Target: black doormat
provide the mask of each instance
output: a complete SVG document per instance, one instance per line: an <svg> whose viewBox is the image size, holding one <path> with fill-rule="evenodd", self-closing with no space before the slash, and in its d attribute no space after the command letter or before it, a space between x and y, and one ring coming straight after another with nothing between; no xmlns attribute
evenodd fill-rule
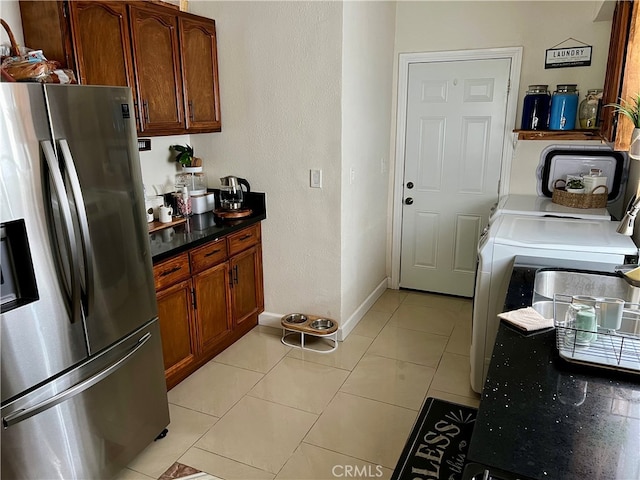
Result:
<svg viewBox="0 0 640 480"><path fill-rule="evenodd" d="M477 415L477 409L472 407L464 406L433 398L429 396L423 405L391 478L393 480L412 480L418 478L422 480L458 480L462 478L462 474L473 429Z"/></svg>

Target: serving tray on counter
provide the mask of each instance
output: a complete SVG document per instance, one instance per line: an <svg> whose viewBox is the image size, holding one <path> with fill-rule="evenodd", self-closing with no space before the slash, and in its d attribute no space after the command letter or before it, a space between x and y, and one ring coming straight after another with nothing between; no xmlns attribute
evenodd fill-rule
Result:
<svg viewBox="0 0 640 480"><path fill-rule="evenodd" d="M149 233L151 233L181 224L186 222L186 218L182 217L173 217L171 222L163 223L158 221L148 222Z"/></svg>

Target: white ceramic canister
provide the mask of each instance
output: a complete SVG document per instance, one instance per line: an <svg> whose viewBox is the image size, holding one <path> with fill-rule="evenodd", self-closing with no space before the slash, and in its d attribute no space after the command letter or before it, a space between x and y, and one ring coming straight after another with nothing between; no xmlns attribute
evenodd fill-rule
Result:
<svg viewBox="0 0 640 480"><path fill-rule="evenodd" d="M215 197L213 193L207 193L205 194L192 196L192 210L194 214L200 214L213 211L215 208Z"/></svg>
<svg viewBox="0 0 640 480"><path fill-rule="evenodd" d="M606 186L607 184L607 177L602 175L602 169L591 169L589 174L583 175L583 182L586 193L592 193L593 189L601 185ZM604 193L604 189L600 189L597 193Z"/></svg>

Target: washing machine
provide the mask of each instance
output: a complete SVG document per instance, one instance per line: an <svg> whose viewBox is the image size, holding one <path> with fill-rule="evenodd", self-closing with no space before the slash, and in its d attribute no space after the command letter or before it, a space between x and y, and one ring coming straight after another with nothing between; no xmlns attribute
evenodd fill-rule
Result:
<svg viewBox="0 0 640 480"><path fill-rule="evenodd" d="M631 238L615 232L620 222L594 218L570 218L564 217L502 213L496 216L481 236L478 247L478 264L472 322L472 339L470 355L471 371L471 385L474 391L481 393L486 376L499 324L498 314L502 311L514 257L519 255L570 260L577 260L616 264L623 264L627 256L632 257L638 255L638 250Z"/></svg>
<svg viewBox="0 0 640 480"><path fill-rule="evenodd" d="M622 217L622 203L628 172L628 157L622 152L617 152L605 145L553 144L542 150L536 173L536 195L506 195L500 198L490 212L489 223L481 235L478 246L478 264L474 294L473 311L472 343L470 355L472 389L481 393L499 322L497 316L502 310L513 259L518 255L594 261L619 264L624 263L625 255L636 256L638 251L632 240L615 232L618 223L610 220ZM566 179L567 175L581 175L590 173L594 168L607 178L608 197L607 208L582 209L563 206L552 201L554 185L558 179Z"/></svg>

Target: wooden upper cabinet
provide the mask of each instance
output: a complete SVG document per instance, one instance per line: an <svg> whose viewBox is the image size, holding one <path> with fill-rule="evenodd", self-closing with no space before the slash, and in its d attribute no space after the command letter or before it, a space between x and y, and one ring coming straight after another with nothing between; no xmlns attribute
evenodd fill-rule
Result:
<svg viewBox="0 0 640 480"><path fill-rule="evenodd" d="M48 59L58 61L63 68L74 68L73 52L70 29L67 19L66 10L67 6L65 2L59 1L20 1L19 5L22 21L24 44L30 48L41 49Z"/></svg>
<svg viewBox="0 0 640 480"><path fill-rule="evenodd" d="M169 134L179 132L184 129L183 105L178 47L177 17L162 7L129 5L134 66L138 97L138 107L142 134Z"/></svg>
<svg viewBox="0 0 640 480"><path fill-rule="evenodd" d="M216 32L214 20L182 12L170 6L139 0L118 1L114 0L35 1L31 0L20 0L20 5L25 43L33 48L42 49L47 58L60 62L63 67L74 69L81 84L96 85L131 86L134 96L138 133L147 136L221 131Z"/></svg>
<svg viewBox="0 0 640 480"><path fill-rule="evenodd" d="M76 61L76 73L81 84L91 85L134 86L131 59L131 51L128 18L125 3L117 2L73 1L68 4L70 20L72 29L75 34L73 43Z"/></svg>
<svg viewBox="0 0 640 480"><path fill-rule="evenodd" d="M603 96L603 105L620 102L620 98L628 101L640 91L640 2L618 1L615 8L610 39L609 51ZM601 134L605 140L614 144L615 150L628 150L633 126L631 122L619 115L614 115L611 107L605 107L602 117Z"/></svg>
<svg viewBox="0 0 640 480"><path fill-rule="evenodd" d="M217 57L217 50L215 22L208 19L180 16L179 21L184 103L186 126L188 130L221 131Z"/></svg>

